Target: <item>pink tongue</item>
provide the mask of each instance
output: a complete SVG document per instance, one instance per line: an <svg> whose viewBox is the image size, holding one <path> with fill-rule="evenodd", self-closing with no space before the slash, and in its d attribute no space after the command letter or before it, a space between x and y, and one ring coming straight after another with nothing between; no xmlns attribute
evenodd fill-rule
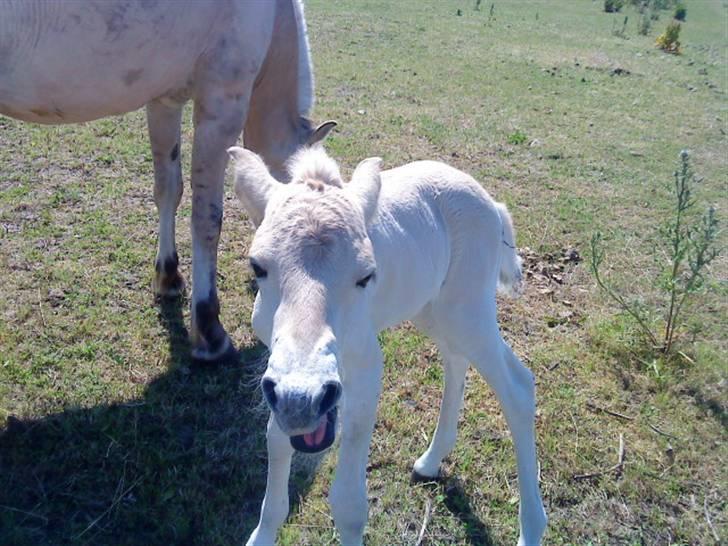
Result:
<svg viewBox="0 0 728 546"><path fill-rule="evenodd" d="M304 441L308 447L314 447L322 442L324 438L326 431L327 419L326 415L321 417L319 424L317 428L314 432L305 434L303 436Z"/></svg>

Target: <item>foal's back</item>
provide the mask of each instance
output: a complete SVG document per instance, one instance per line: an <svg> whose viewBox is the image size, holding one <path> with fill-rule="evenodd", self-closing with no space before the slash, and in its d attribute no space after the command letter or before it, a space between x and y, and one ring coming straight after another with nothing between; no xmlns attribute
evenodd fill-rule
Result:
<svg viewBox="0 0 728 546"><path fill-rule="evenodd" d="M373 244L378 268L378 281L374 304L375 324L380 328L386 328L412 317L440 294L444 286L455 282L473 284L472 289L480 291L496 287L499 263L498 248L502 230L501 221L494 201L484 189L469 175L443 163L432 161L418 161L381 173L382 186L380 191L377 213L369 228L369 234Z"/></svg>

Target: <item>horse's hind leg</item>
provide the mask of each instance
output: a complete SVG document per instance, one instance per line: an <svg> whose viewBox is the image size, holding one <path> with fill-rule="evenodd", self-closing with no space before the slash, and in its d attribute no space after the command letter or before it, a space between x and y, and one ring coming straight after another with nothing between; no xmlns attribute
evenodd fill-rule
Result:
<svg viewBox="0 0 728 546"><path fill-rule="evenodd" d="M456 443L458 419L462 405L465 381L465 376L468 366L467 360L461 356L451 352L445 343L437 342L443 361L445 374L444 385L444 390L437 427L430 445L423 455L418 458L413 467L413 477L416 479L437 478L442 461L453 449Z"/></svg>
<svg viewBox="0 0 728 546"><path fill-rule="evenodd" d="M147 104L147 120L155 172L154 198L159 214L159 224L158 247L155 265L156 272L153 286L155 294L162 297L175 297L183 291L184 281L178 271L178 257L175 240L175 216L183 191L180 154L181 111L182 107L169 107L156 101Z"/></svg>
<svg viewBox="0 0 728 546"><path fill-rule="evenodd" d="M466 357L481 374L494 391L499 401L511 432L516 453L520 499L519 513L520 519L520 534L519 545L539 545L547 521L539 490L534 426L535 414L535 387L533 374L521 362L501 337L496 318L495 299L486 299L480 306L470 303L452 307L444 312L447 316L441 322L448 331L447 339L450 346Z"/></svg>

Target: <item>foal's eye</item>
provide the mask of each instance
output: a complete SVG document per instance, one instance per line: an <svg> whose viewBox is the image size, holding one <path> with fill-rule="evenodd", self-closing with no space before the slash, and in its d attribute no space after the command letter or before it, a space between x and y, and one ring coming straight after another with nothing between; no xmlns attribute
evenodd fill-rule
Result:
<svg viewBox="0 0 728 546"><path fill-rule="evenodd" d="M370 280L371 280L375 277L375 273L373 272L356 282L356 286L363 288L368 284Z"/></svg>
<svg viewBox="0 0 728 546"><path fill-rule="evenodd" d="M258 279L262 279L267 277L267 271L260 266L259 264L252 260L251 259L250 264L250 265L256 278Z"/></svg>

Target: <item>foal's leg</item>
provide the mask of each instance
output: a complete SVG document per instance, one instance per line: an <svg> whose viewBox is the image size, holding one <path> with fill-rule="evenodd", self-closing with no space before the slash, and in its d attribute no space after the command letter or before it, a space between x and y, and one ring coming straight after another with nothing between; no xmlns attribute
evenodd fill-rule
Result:
<svg viewBox="0 0 728 546"><path fill-rule="evenodd" d="M215 361L234 349L219 319L219 303L216 285L218 243L221 229L223 214L223 189L224 173L228 157L226 150L235 143L241 131L246 116L252 82L244 89L237 87L223 91L218 87L202 92L195 98L194 121L195 125L191 180L192 190L192 309L192 323L191 334L193 347L192 354L193 358L205 361Z"/></svg>
<svg viewBox="0 0 728 546"><path fill-rule="evenodd" d="M547 522L539 490L534 428L535 412L535 388L533 375L521 362L502 338L497 324L495 303L494 299L485 302L479 309L460 308L458 315L449 322L450 335L456 336L462 351L469 359L493 389L500 403L511 432L516 452L520 498L519 510L520 528L519 546L539 544Z"/></svg>
<svg viewBox="0 0 728 546"><path fill-rule="evenodd" d="M362 544L364 530L368 516L368 507L366 485L366 469L370 444L376 417L377 404L381 388L383 361L381 351L374 336L369 346L354 358L348 358L342 379L345 396L343 404L342 436L335 479L330 492L329 499L335 524L340 536L342 545L355 546Z"/></svg>
<svg viewBox="0 0 728 546"><path fill-rule="evenodd" d="M289 509L288 484L293 449L288 438L279 428L272 413L268 423L267 434L268 470L265 496L262 505L260 519L258 525L251 535L247 542L247 546L269 546L275 544L277 531L286 519Z"/></svg>
<svg viewBox="0 0 728 546"><path fill-rule="evenodd" d="M444 390L438 422L431 444L425 453L415 462L413 470L415 478L437 478L442 461L453 449L456 441L458 420L463 399L466 372L469 364L466 359L451 352L444 343L437 343L442 356L445 371Z"/></svg>
<svg viewBox="0 0 728 546"><path fill-rule="evenodd" d="M159 224L158 247L155 265L156 272L153 288L156 295L162 297L176 297L183 291L184 281L178 271L178 257L175 241L175 216L183 191L180 152L180 139L182 106L169 107L155 101L147 105L147 120L155 172L154 198L159 214Z"/></svg>

